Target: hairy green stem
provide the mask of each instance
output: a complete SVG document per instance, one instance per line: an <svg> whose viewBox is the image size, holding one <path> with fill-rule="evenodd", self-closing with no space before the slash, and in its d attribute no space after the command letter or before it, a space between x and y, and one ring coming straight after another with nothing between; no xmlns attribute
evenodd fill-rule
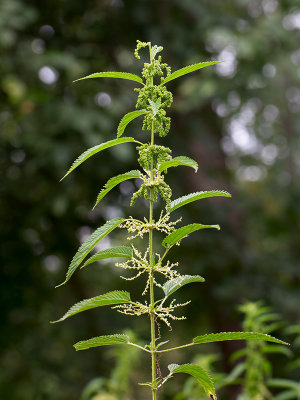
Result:
<svg viewBox="0 0 300 400"><path fill-rule="evenodd" d="M155 386L156 380L156 354L155 321L154 306L155 308L154 287L154 280L153 273L154 275L153 266L153 231L151 228L149 231L149 253L150 275L150 312L151 334L151 348L152 370L152 400L156 400L156 392L157 390ZM149 219L149 223L152 224L153 222L153 188L151 188L150 191ZM153 144L153 126L152 124L151 140L151 144ZM153 167L151 164L151 179L153 179Z"/></svg>
<svg viewBox="0 0 300 400"><path fill-rule="evenodd" d="M156 388L154 388L155 383L156 379L156 354L155 350L156 346L155 341L155 319L154 310L155 304L154 293L153 270L152 266L153 262L153 232L151 228L149 231L149 253L150 275L150 312L151 334L151 348L152 370L152 399L155 400L156 398ZM149 218L149 222L152 223L153 217L153 189L150 189L150 201Z"/></svg>
<svg viewBox="0 0 300 400"><path fill-rule="evenodd" d="M151 353L152 375L152 400L156 400L157 396L156 377L156 348L155 325L155 313L154 309L155 305L154 290L154 281L153 256L153 231L150 227L149 232L149 251L150 279L150 313L151 335ZM153 224L153 188L150 188L150 193L149 216L149 224ZM152 120L151 139L151 145L155 144L154 143L154 125ZM152 182L153 178L153 161L151 161L151 170L150 174ZM149 46L150 63L152 63L151 46ZM152 85L153 83L153 77L152 79Z"/></svg>

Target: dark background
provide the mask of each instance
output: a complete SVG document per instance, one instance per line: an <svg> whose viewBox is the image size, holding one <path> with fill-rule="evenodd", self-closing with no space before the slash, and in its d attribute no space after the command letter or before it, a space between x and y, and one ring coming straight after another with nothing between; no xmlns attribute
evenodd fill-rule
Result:
<svg viewBox="0 0 300 400"><path fill-rule="evenodd" d="M220 223L221 232L204 231L191 236L172 254L172 259L180 261L183 273L204 275L206 283L187 287L178 292L178 300L192 299L192 304L185 309L188 320L174 323L172 333L163 328L161 332L175 344L183 343L204 332L240 329L242 317L236 306L247 300L264 299L288 324L299 321L300 307L299 278L299 245L300 93L299 84L300 70L300 9L293 0L131 1L2 0L0 4L0 110L1 144L0 154L1 278L1 371L0 398L17 400L78 400L84 387L92 378L102 375L107 376L115 361L105 349L76 353L71 345L77 341L98 335L119 332L129 325L143 341L148 337L148 321L126 318L109 310L89 311L58 325L50 325L49 321L57 319L74 303L84 298L118 288L129 288L135 296L139 293L135 284L125 285L111 265L92 266L75 274L66 286L54 289L62 280L71 259L83 239L106 219L135 212L128 207L128 186L112 191L95 211L90 212L96 195L109 177L136 168L134 145L127 144L93 157L61 183L59 181L74 159L87 148L115 137L117 125L122 116L133 109L136 101L133 82L107 79L70 83L75 79L94 72L115 70L139 73L143 64L132 57L136 39L164 46L163 59L175 70L192 63L209 60L226 61L177 80L169 85L174 94L171 131L160 143L172 148L174 156L187 155L199 162L199 174L183 167L171 170L167 176L175 198L196 190L223 189L232 193L233 199L203 200L183 209L184 222ZM221 353L220 370L228 372L231 367L227 359L234 345L220 345L213 348ZM128 136L140 135L138 122L134 122L125 130ZM283 357L274 362L281 377L287 377ZM189 361L187 353L179 353L171 362ZM113 244L121 244L122 234L109 236ZM143 214L143 203L137 203L136 210Z"/></svg>

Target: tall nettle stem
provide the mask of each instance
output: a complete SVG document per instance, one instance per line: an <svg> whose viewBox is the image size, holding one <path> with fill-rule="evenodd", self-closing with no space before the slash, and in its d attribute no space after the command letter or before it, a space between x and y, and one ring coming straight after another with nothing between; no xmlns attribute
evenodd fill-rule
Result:
<svg viewBox="0 0 300 400"><path fill-rule="evenodd" d="M95 146L87 150L77 158L64 177L70 173L93 155L105 149L124 143L135 143L139 155L137 161L141 168L118 175L108 180L98 195L94 208L117 185L129 179L139 179L141 184L138 190L132 195L131 202L132 207L140 197L149 202L149 217L139 220L132 217L124 218L114 218L96 229L92 234L80 247L71 262L63 284L67 282L79 267L85 267L99 260L115 258L122 258L126 261L115 263L116 267L125 272L124 279L130 281L144 276L146 282L141 294L143 300L149 291L148 301L133 300L127 291L116 290L83 300L71 307L58 322L88 309L109 305L114 309L126 315L150 317L150 342L144 346L131 342L126 334L114 334L97 337L79 342L74 345L76 350L84 350L94 347L109 345L124 345L136 347L151 355L152 380L143 384L150 387L152 394L152 400L156 400L158 391L175 373L184 373L192 375L202 387L209 399L216 399L213 381L201 366L192 364L172 364L168 366L169 372L163 377L160 371L157 355L200 344L225 340L239 340L243 339L266 340L277 343L283 342L266 334L250 332L223 332L215 334L206 334L198 336L188 343L180 346L161 349L166 342L157 343L161 336L160 323L164 323L170 330L172 321L185 319L184 315L179 317L176 312L178 308L187 305L190 301L180 304L170 298L179 289L187 284L204 282L204 278L198 275L181 275L178 269L178 262L171 262L166 259L170 250L190 234L203 229L221 229L218 225L195 223L175 228L181 219L171 220L172 212L194 201L211 197L232 197L225 191L216 190L202 191L188 194L172 201L172 190L165 180L168 169L180 166L192 167L197 173L198 165L196 161L186 156L172 157L170 148L155 144L155 135L164 138L170 130L170 118L166 116L166 109L171 106L173 98L166 86L168 82L195 71L217 63L216 61L202 62L185 67L171 73L171 69L166 63L162 63L160 53L164 48L138 41L135 56L139 59L139 50L149 47L150 62L144 64L141 76L124 72L102 72L92 74L80 79L90 79L107 77L130 80L141 85L134 90L138 93L136 110L127 113L121 120L117 129L117 138ZM130 244L114 247L100 251L88 257L89 253L95 248L98 243L117 228L121 228L127 230ZM122 137L128 123L143 115L142 130L146 131L144 143L130 137ZM161 250L153 249L153 236L155 230L165 235L161 245ZM148 246L146 251L139 250L134 243L135 238L143 239L148 234ZM153 206L158 200L161 207L159 218L153 219ZM155 299L155 286L160 293ZM156 338L156 325L158 329Z"/></svg>

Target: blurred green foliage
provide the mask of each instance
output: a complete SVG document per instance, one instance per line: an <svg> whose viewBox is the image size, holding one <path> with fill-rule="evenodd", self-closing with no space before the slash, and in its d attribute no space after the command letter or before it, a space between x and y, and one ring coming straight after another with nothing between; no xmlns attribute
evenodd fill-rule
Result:
<svg viewBox="0 0 300 400"><path fill-rule="evenodd" d="M171 140L174 156L188 154L200 164L198 175L182 169L168 177L177 197L192 191L219 188L233 193L233 200L211 199L186 209L185 222L197 220L202 223L221 222L221 232L192 237L179 249L184 273L204 275L207 283L200 293L196 287L189 288L189 295L195 306L188 307L188 321L177 324L175 343L180 343L182 337L192 337L208 331L236 330L240 327L240 316L234 311L236 305L247 299L263 299L290 322L299 321L300 308L299 235L300 103L299 77L300 54L299 46L300 28L299 8L293 0L155 1L104 0L83 2L20 0L2 0L0 4L0 145L1 324L0 397L21 400L71 400L79 398L84 387L93 377L108 376L114 361L99 351L76 354L69 344L93 336L122 330L125 320L110 313L91 311L61 326L49 325L64 309L83 298L115 289L117 277L111 265L101 264L82 271L80 281L75 275L64 290L54 289L55 284L61 282L69 262L82 240L105 219L131 212L128 206L132 186L122 185L120 193L117 189L92 214L91 209L97 193L110 176L135 167L133 147L125 144L120 154L112 150L92 160L63 182L58 182L73 160L86 148L115 137L120 116L133 109L136 98L132 83L104 80L71 84L76 78L98 71L118 70L139 73L142 64L134 63L133 54L136 38L164 46L164 57L174 70L190 63L214 59L226 62L171 84L174 95L171 132L164 144ZM229 355L236 347L230 342L219 346L222 357L222 370L229 371ZM132 326L138 337L145 338L145 325L139 326L133 318ZM128 135L141 135L135 123L128 130ZM286 366L279 362L276 366L278 378ZM144 368L132 372L136 381L144 372ZM119 237L113 236L114 243L120 243ZM179 295L185 299L185 289Z"/></svg>
<svg viewBox="0 0 300 400"><path fill-rule="evenodd" d="M299 338L299 324L287 326L281 316L273 312L270 307L265 307L261 301L247 302L237 307L243 314L243 331L255 330L262 333L270 334L276 331L276 336L281 337L285 336L287 340L291 342L292 350L288 347L260 341L244 341L242 347L231 355L230 360L234 365L228 375L218 371L220 364L220 356L212 353L202 354L196 354L193 362L206 368L210 373L215 383L217 391L223 393L225 387L232 386L231 391L237 393L237 400L286 400L290 399L299 400L300 386L296 370L299 369L299 355L296 350ZM175 396L175 400L205 400L207 396L199 385L191 377L186 380L182 391ZM285 368L281 372L281 378L276 377L276 370L280 359ZM286 379L289 374L291 379ZM296 334L296 340L292 337Z"/></svg>

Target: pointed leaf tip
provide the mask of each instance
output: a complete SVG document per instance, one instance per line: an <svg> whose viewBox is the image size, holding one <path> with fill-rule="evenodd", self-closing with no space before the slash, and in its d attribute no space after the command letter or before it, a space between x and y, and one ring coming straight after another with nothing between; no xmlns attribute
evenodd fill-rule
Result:
<svg viewBox="0 0 300 400"><path fill-rule="evenodd" d="M100 144L92 147L85 151L74 161L72 165L67 172L61 179L60 181L62 180L81 164L93 155L103 150L116 145L126 143L132 142L136 142L134 138L132 137L122 137L124 138L114 139Z"/></svg>
<svg viewBox="0 0 300 400"><path fill-rule="evenodd" d="M130 122L139 116L144 114L148 111L144 109L140 109L142 110L138 110L130 112L124 115L119 124L117 130L117 136L118 138L122 136L126 127L129 123Z"/></svg>
<svg viewBox="0 0 300 400"><path fill-rule="evenodd" d="M133 253L133 251L131 247L127 246L117 246L119 247L114 247L103 250L98 252L89 258L85 262L80 268L82 268L81 269L94 262L105 259L114 258L131 258Z"/></svg>
<svg viewBox="0 0 300 400"><path fill-rule="evenodd" d="M91 309L103 306L109 305L129 303L131 302L130 296L129 292L117 290L111 292L91 298L83 300L79 302L74 305L66 312L64 316L57 320L51 322L54 323L60 322L70 317L81 312Z"/></svg>
<svg viewBox="0 0 300 400"><path fill-rule="evenodd" d="M166 170L171 167L184 166L192 167L195 171L196 173L198 169L198 163L192 159L186 156L178 156L169 161L162 162L159 166L159 170L162 171Z"/></svg>
<svg viewBox="0 0 300 400"><path fill-rule="evenodd" d="M216 400L216 397L214 385L212 378L209 375L203 368L198 365L192 364L184 364L180 365L176 364L172 364L168 366L171 375L177 373L185 373L190 375L194 377L202 387L208 396L212 399Z"/></svg>
<svg viewBox="0 0 300 400"><path fill-rule="evenodd" d="M55 286L55 289L64 285L67 281L66 279L65 281L64 281L58 285Z"/></svg>
<svg viewBox="0 0 300 400"><path fill-rule="evenodd" d="M208 191L201 191L188 194L172 201L168 211L170 213L179 208L194 201L207 198L216 197L231 197L231 194L226 191L220 190L212 190Z"/></svg>
<svg viewBox="0 0 300 400"><path fill-rule="evenodd" d="M178 243L180 243L181 240L186 237L191 233L201 229L210 229L208 228L220 229L220 225L204 225L196 223L192 224L190 224L177 229L163 239L162 245L167 248L172 246Z"/></svg>
<svg viewBox="0 0 300 400"><path fill-rule="evenodd" d="M215 342L221 341L240 340L259 340L278 343L281 344L288 345L288 343L269 335L261 333L253 332L221 332L219 333L205 334L197 337L193 339L194 344L199 344Z"/></svg>
<svg viewBox="0 0 300 400"><path fill-rule="evenodd" d="M201 282L205 282L204 278L198 275L183 275L170 280L169 280L165 282L162 288L164 292L166 297L172 294L176 291L183 286L188 284L191 283Z"/></svg>
<svg viewBox="0 0 300 400"><path fill-rule="evenodd" d="M76 351L81 350L85 350L93 347L97 347L101 346L119 344L127 344L131 341L130 340L128 336L123 334L117 334L113 335L109 335L96 337L88 340L78 342L78 343L74 344Z"/></svg>
<svg viewBox="0 0 300 400"><path fill-rule="evenodd" d="M142 78L134 74L123 72L117 72L112 71L108 72L104 72L94 73L84 77L74 80L73 83L78 81L86 79L101 78L106 78L104 77L113 78L118 78L130 80L135 81L139 83L143 84L143 82Z"/></svg>
<svg viewBox="0 0 300 400"><path fill-rule="evenodd" d="M130 171L116 176L109 179L102 190L98 194L96 202L93 208L93 210L106 195L111 190L120 183L126 180L140 178L140 171L136 170L132 170Z"/></svg>
<svg viewBox="0 0 300 400"><path fill-rule="evenodd" d="M71 277L83 260L94 247L106 236L112 231L120 225L125 219L117 217L108 221L103 225L96 229L84 242L79 248L77 252L73 258L71 262L67 272L65 281L58 286L65 284Z"/></svg>
<svg viewBox="0 0 300 400"><path fill-rule="evenodd" d="M209 66L220 63L220 61L210 61L208 62L202 62L190 65L189 65L178 70L167 76L163 81L164 84L179 77L183 76L187 74L203 68Z"/></svg>

